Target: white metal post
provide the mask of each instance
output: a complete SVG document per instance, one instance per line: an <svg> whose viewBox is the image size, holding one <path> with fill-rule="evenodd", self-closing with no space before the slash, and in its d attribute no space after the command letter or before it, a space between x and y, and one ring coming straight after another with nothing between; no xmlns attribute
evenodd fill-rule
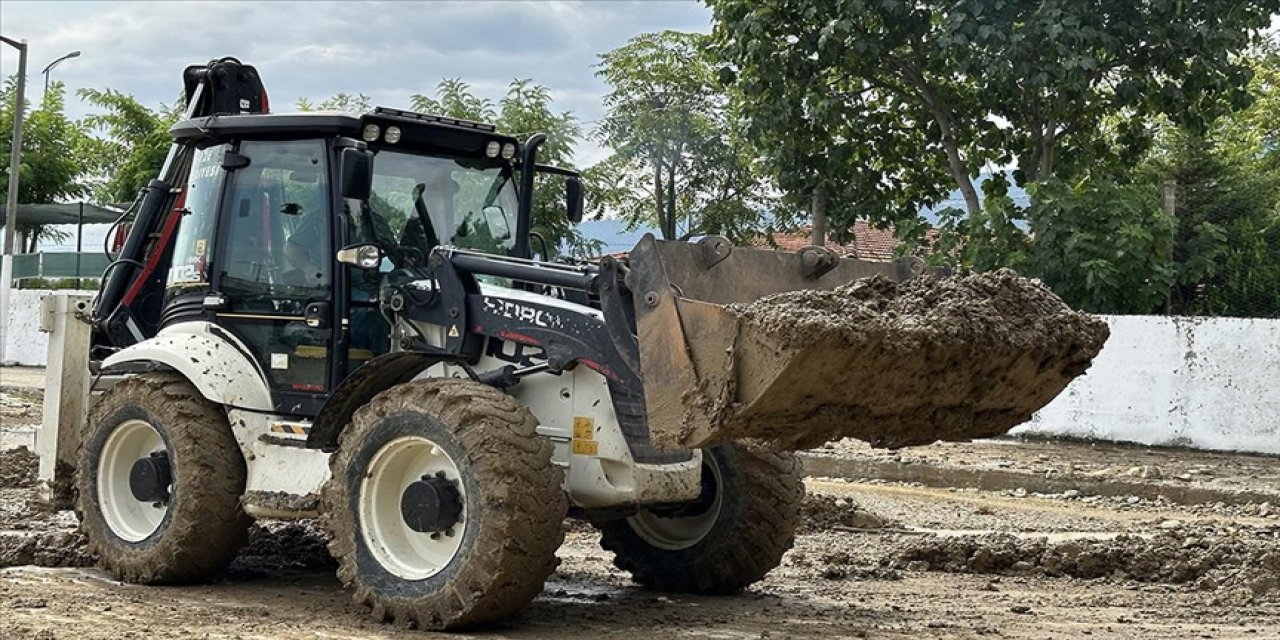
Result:
<svg viewBox="0 0 1280 640"><path fill-rule="evenodd" d="M88 409L91 380L88 361L91 327L87 319L91 297L81 294L55 293L42 298L40 330L49 333L42 426L36 437L36 452L39 458L38 477L40 481L39 498L47 504L61 508L69 507L79 434Z"/></svg>

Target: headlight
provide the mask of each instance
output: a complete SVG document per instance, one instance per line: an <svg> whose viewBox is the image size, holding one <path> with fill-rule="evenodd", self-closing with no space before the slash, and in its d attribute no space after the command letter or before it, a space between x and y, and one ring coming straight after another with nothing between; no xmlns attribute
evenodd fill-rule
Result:
<svg viewBox="0 0 1280 640"><path fill-rule="evenodd" d="M501 149L501 144L497 141L490 141L486 147L486 156L490 158L494 158L498 157Z"/></svg>
<svg viewBox="0 0 1280 640"><path fill-rule="evenodd" d="M378 125L370 123L365 125L362 134L364 141L368 142L372 142L376 141L381 133L381 129Z"/></svg>
<svg viewBox="0 0 1280 640"><path fill-rule="evenodd" d="M502 146L501 155L503 159L510 160L515 156L516 149L514 143L507 143Z"/></svg>
<svg viewBox="0 0 1280 640"><path fill-rule="evenodd" d="M365 245L355 245L342 248L336 253L336 258L339 263L350 265L363 269L374 269L380 265L382 258L381 250L378 245L367 244Z"/></svg>
<svg viewBox="0 0 1280 640"><path fill-rule="evenodd" d="M380 249L377 245L362 245L357 252L357 262L359 267L366 269L372 269L377 267L381 264L382 257Z"/></svg>
<svg viewBox="0 0 1280 640"><path fill-rule="evenodd" d="M390 144L395 144L399 142L401 138L401 130L395 126L391 126L386 129L384 140Z"/></svg>

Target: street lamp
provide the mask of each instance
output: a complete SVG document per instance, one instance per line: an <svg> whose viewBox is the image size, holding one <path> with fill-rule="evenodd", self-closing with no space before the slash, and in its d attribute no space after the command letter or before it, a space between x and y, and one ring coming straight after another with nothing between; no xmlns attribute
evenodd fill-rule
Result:
<svg viewBox="0 0 1280 640"><path fill-rule="evenodd" d="M81 53L79 50L75 50L55 60L45 67L42 72L45 78L44 89L44 93L47 94L50 81L50 73L53 68L63 61L72 58L80 57Z"/></svg>
<svg viewBox="0 0 1280 640"><path fill-rule="evenodd" d="M1 36L0 41L19 50L19 60L8 181L7 202L5 214L5 232L2 255L0 255L0 365L5 361L9 304L9 296L13 273L12 254L15 239L22 137L22 128L25 106L25 79L28 48L26 40L17 41Z"/></svg>

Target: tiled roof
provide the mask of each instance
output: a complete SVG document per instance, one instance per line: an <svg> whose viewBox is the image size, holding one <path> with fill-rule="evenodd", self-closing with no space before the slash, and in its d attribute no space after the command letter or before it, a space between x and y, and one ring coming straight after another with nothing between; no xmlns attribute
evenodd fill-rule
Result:
<svg viewBox="0 0 1280 640"><path fill-rule="evenodd" d="M829 240L826 246L841 256L870 261L883 262L891 262L894 258L894 249L898 243L892 228L878 230L865 221L856 221L853 226L851 240L843 245ZM778 249L786 251L796 251L811 244L811 227L805 226L791 233L775 233L772 237L773 243ZM771 246L768 238L763 236L755 241L756 246L765 247ZM926 237L936 235L936 231L930 230Z"/></svg>
<svg viewBox="0 0 1280 640"><path fill-rule="evenodd" d="M870 261L889 262L894 259L893 251L898 242L893 233L893 229L876 229L865 221L858 221L853 225L852 240L842 245L829 240L826 246L840 255ZM602 241L602 246L598 255L624 255L631 250L645 233L657 233L656 230L644 228L627 230L624 222L620 220L583 221L579 226L584 236ZM796 251L810 244L811 227L806 226L792 232L773 234L773 240L779 250ZM772 248L767 239L763 235L754 242L757 247ZM931 229L926 232L926 239L936 238L937 232Z"/></svg>

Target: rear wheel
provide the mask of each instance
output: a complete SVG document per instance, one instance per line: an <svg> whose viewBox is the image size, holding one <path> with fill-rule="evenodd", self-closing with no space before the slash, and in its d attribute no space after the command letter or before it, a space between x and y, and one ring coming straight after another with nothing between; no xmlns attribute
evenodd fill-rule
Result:
<svg viewBox="0 0 1280 640"><path fill-rule="evenodd" d="M792 547L803 491L798 461L789 453L755 452L733 443L703 450L702 491L699 500L689 504L641 510L631 517L596 524L602 533L601 546L615 553L615 566L631 573L635 581L648 587L666 591L709 594L733 594L759 580L780 563L783 554Z"/></svg>
<svg viewBox="0 0 1280 640"><path fill-rule="evenodd" d="M551 463L552 443L535 433L536 418L509 396L482 384L452 378L409 382L384 391L356 413L331 460L332 476L325 489L325 522L331 538L330 551L339 561L339 579L355 590L355 599L371 608L376 618L429 629L450 629L479 625L511 615L532 600L558 564L554 554L562 539L561 523L567 508L560 469Z"/></svg>
<svg viewBox="0 0 1280 640"><path fill-rule="evenodd" d="M186 379L174 373L151 373L127 378L106 392L90 413L82 446L77 477L77 511L92 551L97 554L101 565L123 581L147 583L181 583L201 580L225 567L244 543L250 521L239 506L245 483L245 464L222 409L204 399Z"/></svg>

